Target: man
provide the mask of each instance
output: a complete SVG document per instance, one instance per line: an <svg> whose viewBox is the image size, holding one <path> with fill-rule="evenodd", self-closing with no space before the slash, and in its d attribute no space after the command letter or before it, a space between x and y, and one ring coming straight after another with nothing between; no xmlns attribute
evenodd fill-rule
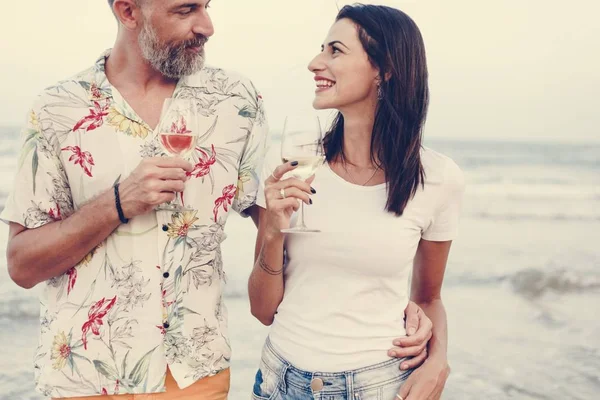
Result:
<svg viewBox="0 0 600 400"><path fill-rule="evenodd" d="M267 127L261 97L248 79L204 66L204 45L214 30L207 11L209 0L108 0L120 26L114 48L104 53L91 68L42 92L29 114L15 187L0 218L11 223L7 255L10 278L26 289L44 282L45 289L41 298L41 334L35 360L37 390L53 398L73 398L98 395L127 399L150 398L138 394L160 393L152 399L212 400L228 398L230 350L225 309L222 300L223 274L220 245L225 236L223 231L230 209L257 219L256 206L257 178L267 138ZM191 163L166 156L153 129L157 126L164 100L171 97L193 99L201 116L199 138ZM185 188L185 204L194 210L182 212L156 211L158 205L172 201ZM431 327L425 317L414 341L422 351ZM417 307L407 314L419 325Z"/></svg>

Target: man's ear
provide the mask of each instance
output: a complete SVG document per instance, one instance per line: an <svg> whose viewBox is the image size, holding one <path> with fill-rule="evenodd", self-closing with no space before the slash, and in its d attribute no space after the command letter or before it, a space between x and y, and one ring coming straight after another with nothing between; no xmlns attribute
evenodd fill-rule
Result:
<svg viewBox="0 0 600 400"><path fill-rule="evenodd" d="M113 12L119 23L125 27L126 29L133 30L140 26L143 17L142 15L142 11L138 5L137 5L135 0L115 0L113 6Z"/></svg>

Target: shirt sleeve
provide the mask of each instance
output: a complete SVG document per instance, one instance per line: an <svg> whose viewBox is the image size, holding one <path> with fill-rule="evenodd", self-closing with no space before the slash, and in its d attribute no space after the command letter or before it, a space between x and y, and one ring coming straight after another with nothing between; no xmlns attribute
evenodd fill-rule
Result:
<svg viewBox="0 0 600 400"><path fill-rule="evenodd" d="M268 125L261 95L253 87L254 93L252 100L252 106L257 111L250 128L250 132L239 166L238 179L236 196L231 207L242 216L247 218L246 210L256 204L257 194L259 189L260 173L263 163L269 136Z"/></svg>
<svg viewBox="0 0 600 400"><path fill-rule="evenodd" d="M17 171L11 191L7 199L5 207L0 215L0 219L6 223L12 222L17 223L27 228L37 228L49 223L65 218L73 212L73 202L67 176L60 157L60 146L57 139L56 134L49 135L47 131L52 130L52 123L48 116L44 114L41 96L28 114L26 122L21 132L21 146L18 158Z"/></svg>
<svg viewBox="0 0 600 400"><path fill-rule="evenodd" d="M465 186L464 176L461 169L450 159L444 170L444 181L439 198L440 202L431 222L427 228L422 234L423 239L431 241L449 241L455 239L458 233L458 228Z"/></svg>

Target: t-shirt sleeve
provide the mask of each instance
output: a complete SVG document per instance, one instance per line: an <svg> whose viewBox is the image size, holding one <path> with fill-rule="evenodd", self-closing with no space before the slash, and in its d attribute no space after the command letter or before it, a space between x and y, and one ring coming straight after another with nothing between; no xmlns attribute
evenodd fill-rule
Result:
<svg viewBox="0 0 600 400"><path fill-rule="evenodd" d="M268 124L261 95L252 87L254 92L251 104L248 109L253 109L256 113L253 120L247 142L242 155L239 166L237 189L236 196L231 207L242 216L247 218L246 210L256 204L257 195L259 188L260 172L262 168L264 157L269 136Z"/></svg>
<svg viewBox="0 0 600 400"><path fill-rule="evenodd" d="M60 146L49 117L43 113L43 103L39 100L28 113L27 120L21 132L21 146L18 158L17 171L13 185L4 208L0 215L0 219L6 223L12 222L17 223L27 228L37 228L49 223L65 218L73 212L73 204L71 192L67 176L60 157Z"/></svg>
<svg viewBox="0 0 600 400"><path fill-rule="evenodd" d="M278 142L272 142L267 152L260 175L260 184L256 204L262 208L266 209L266 201L264 192L265 186L265 182L277 167L282 164L281 153L281 144L278 140Z"/></svg>
<svg viewBox="0 0 600 400"><path fill-rule="evenodd" d="M428 227L422 234L423 239L431 241L449 241L455 239L458 233L459 220L465 188L465 184L463 172L460 169L453 161L449 160L444 169L444 180L440 191L438 207Z"/></svg>

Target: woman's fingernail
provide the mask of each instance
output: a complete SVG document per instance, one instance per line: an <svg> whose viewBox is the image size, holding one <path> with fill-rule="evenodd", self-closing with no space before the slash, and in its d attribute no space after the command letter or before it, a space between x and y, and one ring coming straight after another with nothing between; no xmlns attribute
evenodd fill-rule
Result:
<svg viewBox="0 0 600 400"><path fill-rule="evenodd" d="M406 370L408 369L408 365L406 364L402 364L401 366L401 370Z"/></svg>
<svg viewBox="0 0 600 400"><path fill-rule="evenodd" d="M401 341L397 340L398 341L394 341L393 344L396 346L401 346Z"/></svg>
<svg viewBox="0 0 600 400"><path fill-rule="evenodd" d="M297 166L298 165L298 161L292 161L291 164L291 166Z"/></svg>
<svg viewBox="0 0 600 400"><path fill-rule="evenodd" d="M313 200L311 199L309 199L309 204L312 205L313 204Z"/></svg>
<svg viewBox="0 0 600 400"><path fill-rule="evenodd" d="M396 352L392 350L390 350L389 352L388 350L388 354L390 357L394 357L396 356Z"/></svg>
<svg viewBox="0 0 600 400"><path fill-rule="evenodd" d="M311 187L311 192L314 194L316 194L316 190L315 189Z"/></svg>

